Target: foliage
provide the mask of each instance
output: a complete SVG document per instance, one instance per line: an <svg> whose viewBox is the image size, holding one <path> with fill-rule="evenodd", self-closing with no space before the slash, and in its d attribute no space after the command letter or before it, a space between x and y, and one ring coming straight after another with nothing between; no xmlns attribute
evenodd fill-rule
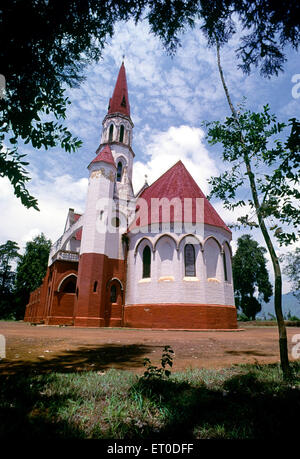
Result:
<svg viewBox="0 0 300 459"><path fill-rule="evenodd" d="M152 32L160 37L168 50L174 52L180 41L180 35L184 30L199 24L210 45L226 43L237 31L234 18L238 19L244 32L236 51L244 71L248 74L252 66L260 66L261 73L268 76L282 71L285 59L284 48L287 44L297 49L299 42L299 2L292 0L279 3L226 0L215 2L204 0L91 0L87 1L65 0L2 0L0 18L1 31L0 72L6 79L5 97L0 99L0 176L8 176L16 195L26 207L38 209L38 202L26 187L30 179L23 144L30 144L33 148L46 150L58 146L68 152L76 151L82 144L64 125L67 107L70 102L64 90L68 87L77 87L84 79L84 69L87 64L98 61L108 38L113 36L115 22L132 18L137 22L147 18Z"/></svg>
<svg viewBox="0 0 300 459"><path fill-rule="evenodd" d="M276 116L269 113L269 106L265 105L262 112L257 113L241 109L238 115L238 122L234 116L227 117L224 123L218 121L207 123L209 143L213 144L221 143L223 148L223 161L230 164L230 168L218 177L211 178L210 183L213 187L211 196L219 197L223 202L225 207L231 210L248 205L253 212L236 219L239 223L238 227L259 227L255 217L255 204L253 199L245 200L237 198L238 193L243 187L250 174L246 167L245 155L249 158L249 162L254 165L258 196L260 200L259 213L261 217L270 221L269 228L281 244L288 244L295 241L300 233L294 233L300 225L300 216L299 207L300 193L298 186L300 179L299 173L300 153L300 124L294 119L289 120L289 125L291 129L286 141L279 140L278 135L282 134L288 124L277 122ZM288 228L288 224L293 226Z"/></svg>
<svg viewBox="0 0 300 459"><path fill-rule="evenodd" d="M267 261L264 255L267 251L264 247L260 247L256 241L252 239L250 235L246 234L237 239L237 250L232 260L232 267L236 304L250 320L254 320L257 313L261 311L261 302L262 298L265 302L269 302L272 292L272 287L269 281L269 275L266 266ZM255 298L256 291L259 296L259 301Z"/></svg>
<svg viewBox="0 0 300 459"><path fill-rule="evenodd" d="M1 64L0 73L4 75L6 80L5 97L0 99L0 176L7 176L13 185L15 193L26 207L38 208L38 202L25 187L30 178L25 168L28 164L24 159L23 144L31 144L32 148L45 150L57 146L68 152L77 150L81 145L81 141L72 135L63 123L69 101L65 93L65 88L78 86L83 80L83 70L88 63L99 60L106 40L113 32L113 26L116 20L127 18L127 6L125 1L106 0L101 2L96 0L82 1L53 0L47 2L43 0L3 0L0 15L1 42L0 59Z"/></svg>
<svg viewBox="0 0 300 459"><path fill-rule="evenodd" d="M152 364L150 358L145 358L143 363L146 368L146 370L143 375L141 379L145 380L162 379L167 378L171 375L171 371L165 368L168 366L171 368L173 364L173 356L174 352L171 347L168 345L164 347L161 360L161 367L158 367Z"/></svg>
<svg viewBox="0 0 300 459"><path fill-rule="evenodd" d="M300 8L298 0L287 0L283 2L254 2L250 0L220 0L216 2L205 0L157 0L148 2L150 11L147 16L153 32L161 38L165 46L172 54L180 43L180 35L191 27L199 26L207 38L209 45L215 46L216 42L223 46L230 38L242 30L242 34L236 51L237 57L241 60L239 65L245 73L249 73L253 66L260 68L260 73L264 76L276 75L283 70L283 66L286 59L284 52L285 46L290 46L297 50L299 45L300 37L299 17L300 13Z"/></svg>
<svg viewBox="0 0 300 459"><path fill-rule="evenodd" d="M16 242L9 240L6 243L0 246L0 318L11 318L12 314L13 292L16 273L13 264L19 260L20 256L18 252L19 248Z"/></svg>
<svg viewBox="0 0 300 459"><path fill-rule="evenodd" d="M296 298L300 300L300 248L296 247L294 252L289 252L281 257L281 259L285 264L284 269L285 273L292 284L293 293Z"/></svg>
<svg viewBox="0 0 300 459"><path fill-rule="evenodd" d="M155 395L131 389L136 386L138 375L124 371L120 372L110 369L100 375L95 372L50 373L38 375L26 372L21 372L15 375L2 375L0 381L0 438L39 438L56 439L60 438L119 439L170 439L187 438L191 439L216 438L237 439L256 438L263 439L267 437L275 440L281 435L293 437L297 435L298 424L300 383L299 378L300 363L296 361L292 363L295 374L294 381L284 382L278 365L238 365L234 367L216 370L202 369L189 370L183 373L174 373L169 379L160 381Z"/></svg>
<svg viewBox="0 0 300 459"><path fill-rule="evenodd" d="M43 279L46 273L49 254L51 246L51 241L45 237L46 236L42 233L26 244L25 253L21 257L17 267L15 286L16 311L17 317L22 318L24 317L24 313L25 307L28 302L30 293L41 285Z"/></svg>

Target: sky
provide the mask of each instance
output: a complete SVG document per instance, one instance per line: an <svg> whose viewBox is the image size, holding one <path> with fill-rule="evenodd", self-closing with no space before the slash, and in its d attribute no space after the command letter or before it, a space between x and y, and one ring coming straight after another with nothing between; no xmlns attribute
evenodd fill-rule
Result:
<svg viewBox="0 0 300 459"><path fill-rule="evenodd" d="M8 179L0 178L0 245L9 239L16 241L23 251L27 241L42 232L54 242L59 238L63 231L68 209L73 208L80 213L84 212L88 177L87 166L93 158L100 141L102 122L107 112L108 102L112 94L123 56L126 70L132 120L134 124L133 139L133 149L136 155L133 176L133 185L136 192L144 183L146 173L150 184L180 159L206 195L210 190L208 179L224 171L227 166L221 162L219 146L208 145L202 121L224 120L230 113L218 72L215 50L207 47L205 39L198 28L188 31L182 38L182 45L173 57L168 55L158 38L151 34L146 21L136 25L131 21L116 24L114 37L108 41L100 61L84 69L86 78L79 88L66 89L71 103L67 110L66 125L72 134L83 141L83 145L76 153L68 153L57 148L46 151L33 149L27 145L22 148L30 163L28 169L32 179L28 187L31 193L38 199L40 212L24 208L14 194ZM295 75L300 74L299 57L295 51L288 51L284 73L266 80L255 70L247 77L237 67L238 63L234 52L238 43L238 35L221 50L221 59L227 85L235 105L247 98L247 107L258 112L267 102L280 120L285 121L294 116L300 118L300 98L294 98ZM212 200L213 205L227 224L233 223L241 211L237 210L234 214L225 209L220 201ZM232 245L235 252L237 238L248 230L234 231ZM254 231L253 236L261 245L265 245L259 231ZM288 292L291 287L284 276L283 292ZM288 249L277 247L279 253L284 253ZM251 198L246 189L243 199ZM268 260L271 280L273 278L271 265Z"/></svg>

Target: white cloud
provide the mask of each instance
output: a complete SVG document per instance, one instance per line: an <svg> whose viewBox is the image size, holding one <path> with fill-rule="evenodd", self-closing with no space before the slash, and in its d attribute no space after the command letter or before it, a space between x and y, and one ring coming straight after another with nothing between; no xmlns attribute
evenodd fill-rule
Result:
<svg viewBox="0 0 300 459"><path fill-rule="evenodd" d="M84 210L88 179L73 180L70 175L64 175L53 178L48 178L42 181L35 177L33 178L34 186L30 186L30 191L38 200L40 212L30 209L26 209L14 195L12 187L8 179L4 178L0 179L0 198L1 218L2 224L0 228L0 239L1 243L5 243L8 239L16 241L23 248L28 240L42 232L54 242L59 237L63 230L69 206L80 212Z"/></svg>
<svg viewBox="0 0 300 459"><path fill-rule="evenodd" d="M151 140L145 149L146 162L136 161L133 174L133 185L136 192L144 185L144 175L147 174L148 178L148 183L152 183L155 180L179 160L181 160L206 195L208 191L208 185L207 180L213 175L217 174L218 170L214 161L210 156L203 143L204 133L202 129L183 125L179 127L171 127L166 131L153 134Z"/></svg>

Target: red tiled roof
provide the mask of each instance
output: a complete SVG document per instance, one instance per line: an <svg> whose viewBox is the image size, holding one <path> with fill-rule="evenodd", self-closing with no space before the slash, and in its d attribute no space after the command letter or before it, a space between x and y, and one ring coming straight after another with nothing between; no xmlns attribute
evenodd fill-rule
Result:
<svg viewBox="0 0 300 459"><path fill-rule="evenodd" d="M122 63L119 72L117 80L112 97L110 99L109 103L108 114L119 113L130 117L130 108L128 94L127 82L126 77L126 73L124 63Z"/></svg>
<svg viewBox="0 0 300 459"><path fill-rule="evenodd" d="M198 215L196 211L196 198L203 198L204 210L204 223L214 226L220 227L231 232L210 203L181 161L179 161L173 166L151 185L142 192L137 201L137 208L139 208L139 199L146 200L148 207L148 223L160 223L164 221L173 222L183 221L184 211L184 198L192 198L192 223L202 223L201 215ZM170 200L174 198L180 198L182 208L182 212L174 216L174 209L172 206L170 212L170 217L167 221L163 216L161 206L157 216L151 215L151 200L154 198L166 198ZM141 219L137 219L137 225L142 227L143 213L141 204L140 211ZM129 231L135 227L135 222L130 226Z"/></svg>
<svg viewBox="0 0 300 459"><path fill-rule="evenodd" d="M116 168L115 162L113 158L111 150L109 145L106 145L100 150L99 154L97 149L97 155L91 162L91 164L97 162L105 162L109 164L113 164Z"/></svg>
<svg viewBox="0 0 300 459"><path fill-rule="evenodd" d="M75 239L81 241L82 235L82 228L80 228L75 234ZM81 214L74 213L74 219L76 223L81 216Z"/></svg>

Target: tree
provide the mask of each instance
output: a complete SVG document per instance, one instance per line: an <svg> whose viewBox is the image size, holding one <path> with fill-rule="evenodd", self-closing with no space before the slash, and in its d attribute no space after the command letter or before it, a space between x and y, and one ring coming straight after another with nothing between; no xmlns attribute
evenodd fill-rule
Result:
<svg viewBox="0 0 300 459"><path fill-rule="evenodd" d="M0 55L1 68L0 73L4 75L6 80L5 97L0 99L0 176L7 176L13 185L15 193L26 207L38 208L37 200L27 190L26 185L30 178L25 168L28 164L24 159L22 152L22 143L29 144L36 149L46 149L58 146L69 152L74 151L80 147L81 141L73 137L63 123L69 101L65 94L65 88L77 86L83 79L83 69L88 63L99 59L107 37L112 35L115 21L126 17L126 2L111 0L102 1L92 0L84 1L70 0L3 0L0 13L1 46Z"/></svg>
<svg viewBox="0 0 300 459"><path fill-rule="evenodd" d="M19 248L16 242L9 240L6 243L0 246L0 317L5 318L10 318L13 314L13 293L15 277L15 271L13 265L20 257L18 252Z"/></svg>
<svg viewBox="0 0 300 459"><path fill-rule="evenodd" d="M207 38L208 44L214 47L218 43L223 46L237 31L237 21L239 22L242 32L236 52L240 62L239 66L246 73L250 73L252 66L259 67L262 75L268 77L272 75L276 75L283 70L283 66L286 59L284 52L285 46L290 46L297 50L300 42L300 6L298 0L284 0L280 2L244 0L220 0L216 1L206 0L157 0L147 2L150 10L147 15L152 31L161 38L167 50L173 53L180 43L180 35L191 27L199 26Z"/></svg>
<svg viewBox="0 0 300 459"><path fill-rule="evenodd" d="M24 255L22 255L18 264L16 274L15 288L16 308L16 316L19 318L23 318L26 304L28 303L30 293L41 285L43 279L46 273L49 254L51 246L51 241L45 237L46 236L42 233L37 236L31 241L27 242Z"/></svg>
<svg viewBox="0 0 300 459"><path fill-rule="evenodd" d="M209 127L208 134L209 142L213 144L220 142L223 148L223 161L231 164L229 169L219 176L211 179L212 190L211 194L222 199L225 206L230 210L247 205L245 199L238 199L238 193L244 186L250 193L249 206L252 211L252 215L247 214L237 219L239 224L250 228L259 227L262 233L272 261L275 279L274 302L279 334L279 342L281 366L285 377L289 376L290 372L287 343L287 337L282 310L282 278L279 260L269 233L274 230L274 236L282 243L288 244L300 236L294 232L300 224L299 202L300 194L297 188L299 183L300 145L300 123L295 119L290 119L291 131L286 141L279 140L277 136L283 134L286 124L277 122L276 115L270 115L268 105L264 106L263 111L259 113L243 110L237 111L233 104L225 81L220 59L220 48L217 43L217 57L219 71L224 90L231 112L231 116L226 118L224 124L218 121L205 124ZM268 230L266 221L272 222ZM288 225L293 225L292 230Z"/></svg>
<svg viewBox="0 0 300 459"><path fill-rule="evenodd" d="M269 302L272 292L272 286L269 281L269 275L266 266L267 262L264 255L267 251L264 247L260 247L258 243L249 236L251 235L245 234L238 239L237 243L238 245L237 250L232 260L232 267L236 305L250 320L254 320L257 313L261 311L261 300ZM258 299L254 296L258 292Z"/></svg>
<svg viewBox="0 0 300 459"><path fill-rule="evenodd" d="M98 61L108 37L113 36L114 24L118 21L132 18L139 21L147 17L152 31L161 38L169 51L174 52L179 42L179 36L186 28L197 26L200 19L200 27L207 37L209 45L226 43L236 32L234 17L238 19L245 33L241 38L237 51L243 70L248 73L253 65L260 65L261 73L268 76L282 71L285 58L284 47L289 45L297 49L300 37L299 28L299 1L287 0L277 3L266 1L254 2L250 0L219 0L215 2L206 0L28 0L2 0L0 14L0 74L4 74L6 81L5 99L0 97L0 176L8 176L16 195L26 207L38 209L37 199L31 195L26 187L30 178L26 167L28 163L22 150L23 143L29 144L36 149L46 149L58 146L69 152L78 150L82 143L63 125L69 101L65 94L65 88L79 85L84 78L83 71L88 63Z"/></svg>
<svg viewBox="0 0 300 459"><path fill-rule="evenodd" d="M289 252L281 257L285 264L284 271L288 278L292 284L293 293L296 298L300 300L300 248L297 246L294 252Z"/></svg>

